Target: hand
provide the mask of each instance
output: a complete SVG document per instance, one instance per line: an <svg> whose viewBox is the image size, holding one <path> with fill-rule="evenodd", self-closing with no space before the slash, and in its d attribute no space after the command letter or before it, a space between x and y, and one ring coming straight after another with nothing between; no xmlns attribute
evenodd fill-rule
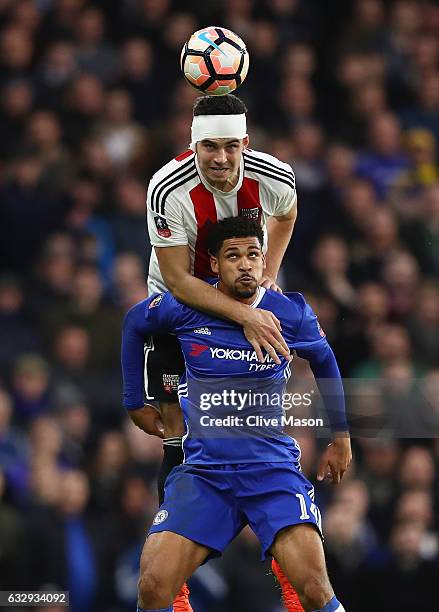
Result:
<svg viewBox="0 0 439 612"><path fill-rule="evenodd" d="M277 285L276 280L268 276L264 276L261 283L260 284L267 289L270 289L279 293L284 293L279 285Z"/></svg>
<svg viewBox="0 0 439 612"><path fill-rule="evenodd" d="M264 363L263 348L268 353L275 363L280 364L281 362L278 353L284 357L289 361L292 359L289 349L281 333L281 327L280 322L274 314L268 311L257 308L253 309L248 307L246 309L246 317L242 324L244 333L247 339L254 349L258 358L259 362Z"/></svg>
<svg viewBox="0 0 439 612"><path fill-rule="evenodd" d="M341 479L348 468L352 459L350 438L348 434L339 433L334 435L333 441L329 444L320 461L317 476L317 481L323 481L327 477L334 484L340 483Z"/></svg>
<svg viewBox="0 0 439 612"><path fill-rule="evenodd" d="M147 433L164 439L164 429L158 411L151 405L145 405L141 408L128 411L128 412L134 424Z"/></svg>

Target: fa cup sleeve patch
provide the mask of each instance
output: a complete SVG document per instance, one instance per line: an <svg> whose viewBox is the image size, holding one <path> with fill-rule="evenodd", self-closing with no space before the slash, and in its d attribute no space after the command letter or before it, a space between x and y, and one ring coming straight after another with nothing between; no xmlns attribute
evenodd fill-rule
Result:
<svg viewBox="0 0 439 612"><path fill-rule="evenodd" d="M158 215L154 217L154 219L158 233L161 237L168 238L171 236L171 232L168 226L166 219Z"/></svg>

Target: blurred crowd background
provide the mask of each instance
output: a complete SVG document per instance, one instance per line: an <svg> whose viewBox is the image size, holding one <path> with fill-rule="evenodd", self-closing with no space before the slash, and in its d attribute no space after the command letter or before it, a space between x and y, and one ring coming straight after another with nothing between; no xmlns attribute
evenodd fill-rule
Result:
<svg viewBox="0 0 439 612"><path fill-rule="evenodd" d="M41 588L50 584L70 591L73 612L127 612L135 609L138 560L146 529L157 508L155 481L162 454L161 442L133 427L122 410L119 364L120 324L126 310L145 296L145 278L150 248L145 225L145 189L150 176L165 162L188 147L194 91L185 82L179 71L179 54L184 41L199 27L216 24L231 28L247 42L251 69L239 93L249 108L251 145L292 164L296 175L300 216L281 271L283 287L305 292L335 350L343 375L356 385L349 407L358 430L369 434L354 440L355 463L340 487L318 486L317 494L323 514L328 569L337 594L349 612L433 609L437 600L438 553L439 367L439 5L430 1L221 0L173 2L169 0L0 0L0 588ZM259 557L259 546L251 531L244 531L221 560L203 566L191 583L195 612L280 612L279 594ZM313 479L322 441L299 433L304 472Z"/></svg>

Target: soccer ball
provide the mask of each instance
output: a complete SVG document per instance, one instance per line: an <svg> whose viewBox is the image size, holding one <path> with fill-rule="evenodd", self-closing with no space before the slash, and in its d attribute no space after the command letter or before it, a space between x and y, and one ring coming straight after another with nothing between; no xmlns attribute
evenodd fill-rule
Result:
<svg viewBox="0 0 439 612"><path fill-rule="evenodd" d="M233 91L242 84L247 74L249 65L249 56L245 45L241 38L231 31L221 27L212 26L196 31L185 44L181 54L181 68L186 79L190 85L203 92L213 95L224 95Z"/></svg>

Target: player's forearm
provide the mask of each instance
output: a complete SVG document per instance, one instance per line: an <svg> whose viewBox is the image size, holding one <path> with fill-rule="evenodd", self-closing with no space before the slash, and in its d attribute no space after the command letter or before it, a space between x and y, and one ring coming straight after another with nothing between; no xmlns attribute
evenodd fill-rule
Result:
<svg viewBox="0 0 439 612"><path fill-rule="evenodd" d="M139 408L133 409L128 409L127 411L130 418L135 425L147 433L149 433L148 430L149 422L148 417L149 411L155 410L150 406L145 406L141 405Z"/></svg>
<svg viewBox="0 0 439 612"><path fill-rule="evenodd" d="M249 306L241 303L229 297L204 281L193 276L188 273L173 279L165 278L168 287L176 299L185 304L193 308L224 319L228 319L240 324L244 323Z"/></svg>
<svg viewBox="0 0 439 612"><path fill-rule="evenodd" d="M123 325L122 336L121 359L123 382L123 405L127 410L137 409L143 406L144 354L144 346L145 336L139 332L139 326L144 320L144 306L142 302L135 306L126 314Z"/></svg>
<svg viewBox="0 0 439 612"><path fill-rule="evenodd" d="M267 222L268 238L268 250L266 256L266 275L276 281L281 264L286 250L292 235L296 218L296 213L290 218L286 219L270 217Z"/></svg>

